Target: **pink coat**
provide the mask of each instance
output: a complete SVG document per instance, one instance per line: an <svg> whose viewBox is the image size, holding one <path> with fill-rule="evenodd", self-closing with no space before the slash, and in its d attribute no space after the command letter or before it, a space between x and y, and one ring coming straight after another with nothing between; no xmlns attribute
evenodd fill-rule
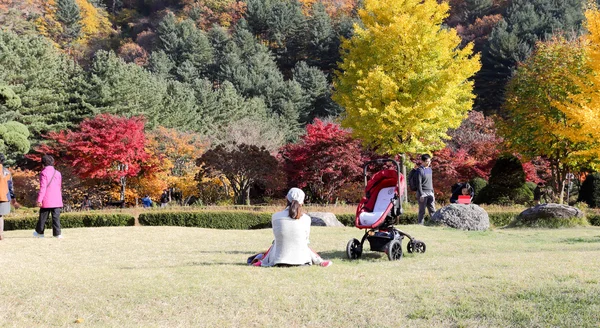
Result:
<svg viewBox="0 0 600 328"><path fill-rule="evenodd" d="M41 208L59 208L63 207L62 194L62 176L60 172L56 170L53 166L46 166L40 174L40 190L37 198L37 202L42 204Z"/></svg>

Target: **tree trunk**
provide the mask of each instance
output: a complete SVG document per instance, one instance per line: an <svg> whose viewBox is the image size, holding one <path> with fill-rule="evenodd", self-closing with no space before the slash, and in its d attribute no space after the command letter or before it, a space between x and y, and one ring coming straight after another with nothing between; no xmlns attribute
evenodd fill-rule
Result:
<svg viewBox="0 0 600 328"><path fill-rule="evenodd" d="M402 190L401 189L402 196L400 200L402 204L408 202L408 197L407 180L405 160L405 154L401 154L401 165L402 175L404 178L404 182L401 186Z"/></svg>
<svg viewBox="0 0 600 328"><path fill-rule="evenodd" d="M564 200L564 178L560 183L560 189L559 204L563 204Z"/></svg>
<svg viewBox="0 0 600 328"><path fill-rule="evenodd" d="M251 205L250 202L250 186L248 186L244 192L245 194L245 205Z"/></svg>

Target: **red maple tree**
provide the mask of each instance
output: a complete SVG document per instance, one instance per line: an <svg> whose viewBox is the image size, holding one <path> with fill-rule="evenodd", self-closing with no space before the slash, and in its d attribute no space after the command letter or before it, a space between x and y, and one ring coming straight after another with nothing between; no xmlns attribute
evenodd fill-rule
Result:
<svg viewBox="0 0 600 328"><path fill-rule="evenodd" d="M480 177L487 179L494 164L501 151L502 138L497 136L494 122L491 117L486 117L480 112L472 111L459 128L450 132L451 139L445 148L434 153L434 185L437 196L441 198L449 196L451 192L451 186L458 182L464 182L476 177Z"/></svg>
<svg viewBox="0 0 600 328"><path fill-rule="evenodd" d="M484 116L481 112L472 111L458 129L449 132L451 139L445 148L434 153L434 189L438 198L447 198L451 192L451 186L458 182L465 182L477 177L488 179L492 168L503 150L502 144L503 139L497 135L493 118ZM547 168L547 161L539 157L528 162L523 162L523 166L526 176L526 181L538 182L545 179ZM514 155L521 159L519 153Z"/></svg>
<svg viewBox="0 0 600 328"><path fill-rule="evenodd" d="M37 153L56 155L63 164L69 163L75 173L82 179L104 179L117 180L122 177L137 176L143 168L146 172L150 169L147 163L151 156L145 149L146 141L144 130L145 123L143 117L135 117L129 118L116 116L108 114L102 114L93 118L84 120L76 129L48 133L47 138L50 142L37 148ZM39 159L39 155L33 155L32 159Z"/></svg>
<svg viewBox="0 0 600 328"><path fill-rule="evenodd" d="M331 202L337 191L346 184L360 179L362 162L363 158L360 141L353 138L350 132L341 128L338 124L330 123L325 123L316 118L313 123L306 126L306 132L298 143L285 145L279 152L284 162L284 169L288 176L288 183L290 187L297 187L307 189L308 195L312 201L323 202Z"/></svg>

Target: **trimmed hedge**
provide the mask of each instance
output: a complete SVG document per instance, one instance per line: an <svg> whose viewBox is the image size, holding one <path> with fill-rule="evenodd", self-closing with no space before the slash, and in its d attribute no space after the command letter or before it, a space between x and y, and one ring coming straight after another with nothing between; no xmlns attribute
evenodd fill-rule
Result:
<svg viewBox="0 0 600 328"><path fill-rule="evenodd" d="M494 212L492 213L488 213L491 224L495 227L501 227L506 226L521 212ZM402 225L417 224L418 213L410 212L405 212L401 217L398 224ZM346 226L353 227L355 220L355 214L336 214L337 219Z"/></svg>
<svg viewBox="0 0 600 328"><path fill-rule="evenodd" d="M178 226L220 229L237 229L241 230L271 228L271 213L261 212L253 212L231 211L227 212L217 211L187 212L168 212L158 211L156 212L143 213L139 215L139 223L148 226ZM66 213L61 215L61 228L96 227L119 226L134 226L134 216L127 214L107 214L101 213L97 214L89 213L84 214ZM21 218L5 218L5 230L13 230L34 229L38 219L37 215ZM490 212L489 217L491 225L495 227L502 227L507 226L513 222L520 212ZM548 222L538 227L560 227L576 225L585 225L585 218L571 222ZM411 212L405 212L400 219L399 225L417 224L417 213ZM354 227L355 214L336 214L337 219L347 227ZM600 226L600 213L587 213L587 221L594 226ZM51 229L51 218L46 223L46 229ZM510 227L521 227L526 225L517 224Z"/></svg>
<svg viewBox="0 0 600 328"><path fill-rule="evenodd" d="M548 218L533 220L520 220L516 219L511 222L508 227L511 228L565 228L581 226L589 226L588 220L584 217L580 218L574 217L572 218Z"/></svg>
<svg viewBox="0 0 600 328"><path fill-rule="evenodd" d="M417 213L409 212L404 212L406 213L402 214L399 220L398 224L401 225L415 224L418 222L417 219L418 216ZM346 226L353 227L355 223L355 214L336 214L336 218L343 224Z"/></svg>
<svg viewBox="0 0 600 328"><path fill-rule="evenodd" d="M251 229L259 229L271 227L271 213L249 212L234 211L228 212L207 211L199 212L161 212L143 213L139 215L138 220L141 225L152 226L177 226L194 227L218 229L238 229L242 230Z"/></svg>
<svg viewBox="0 0 600 328"><path fill-rule="evenodd" d="M60 215L61 228L97 227L118 226L134 226L135 220L133 216L128 214L108 214L100 213L96 214L92 213L87 214L76 214L66 213ZM38 220L38 216L27 216L29 217L17 218L4 218L4 230L20 230L35 229ZM52 220L50 217L46 223L46 228L51 230Z"/></svg>

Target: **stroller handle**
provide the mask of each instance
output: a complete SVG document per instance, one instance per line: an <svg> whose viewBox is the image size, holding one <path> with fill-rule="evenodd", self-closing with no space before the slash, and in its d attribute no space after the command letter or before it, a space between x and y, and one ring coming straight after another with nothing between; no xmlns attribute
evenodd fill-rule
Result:
<svg viewBox="0 0 600 328"><path fill-rule="evenodd" d="M378 164L382 164L390 162L394 164L396 166L397 174L398 174L397 181L398 190L402 192L401 181L401 168L400 164L396 161L392 159L375 159L377 160L373 160L366 162L365 163L363 169L363 173L365 184L366 187L367 183L367 170L369 165L374 163Z"/></svg>

